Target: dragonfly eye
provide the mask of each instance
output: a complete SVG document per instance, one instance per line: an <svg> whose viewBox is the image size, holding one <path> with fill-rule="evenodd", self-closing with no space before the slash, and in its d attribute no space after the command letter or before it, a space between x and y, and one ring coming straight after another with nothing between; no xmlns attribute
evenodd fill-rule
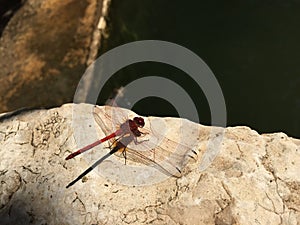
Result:
<svg viewBox="0 0 300 225"><path fill-rule="evenodd" d="M133 119L134 121L138 126L139 127L144 127L145 123L143 118L139 117L136 117Z"/></svg>

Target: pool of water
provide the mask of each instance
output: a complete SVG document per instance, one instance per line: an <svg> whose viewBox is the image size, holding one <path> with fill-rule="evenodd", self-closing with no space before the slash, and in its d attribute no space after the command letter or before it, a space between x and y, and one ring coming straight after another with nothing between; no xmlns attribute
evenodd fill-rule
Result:
<svg viewBox="0 0 300 225"><path fill-rule="evenodd" d="M236 1L190 1L186 3L182 1L152 0L132 0L130 1L112 1L109 19L109 27L110 37L104 40L100 54L120 45L133 41L151 39L173 42L188 48L204 60L214 73L222 89L226 101L228 126L247 125L261 133L282 131L294 137L300 137L300 68L299 64L300 56L300 2L291 0L285 1L260 1L256 0ZM99 103L103 103L113 90L143 76L159 75L173 80L182 86L192 98L198 110L201 124L211 124L210 110L206 99L200 88L183 72L173 67L157 63L140 63L126 67L113 76L102 91ZM135 105L134 110L141 114L147 115L176 116L177 112L170 104L163 100L156 98L148 98Z"/></svg>

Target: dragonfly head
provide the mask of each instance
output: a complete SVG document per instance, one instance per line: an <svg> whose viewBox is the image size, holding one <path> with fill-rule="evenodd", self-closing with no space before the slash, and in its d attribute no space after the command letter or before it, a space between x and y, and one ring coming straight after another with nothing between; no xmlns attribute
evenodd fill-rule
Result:
<svg viewBox="0 0 300 225"><path fill-rule="evenodd" d="M135 122L137 126L141 128L142 127L144 127L145 123L143 118L141 117L134 117L133 121Z"/></svg>

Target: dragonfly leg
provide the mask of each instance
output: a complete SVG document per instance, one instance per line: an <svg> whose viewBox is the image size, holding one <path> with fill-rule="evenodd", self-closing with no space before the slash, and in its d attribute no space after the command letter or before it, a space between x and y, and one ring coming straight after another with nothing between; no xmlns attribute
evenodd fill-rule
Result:
<svg viewBox="0 0 300 225"><path fill-rule="evenodd" d="M188 157L189 157L196 161L198 157L198 155L196 151L192 150L191 151L188 155Z"/></svg>
<svg viewBox="0 0 300 225"><path fill-rule="evenodd" d="M145 136L146 135L150 133L146 132L143 132L139 131L141 135Z"/></svg>
<svg viewBox="0 0 300 225"><path fill-rule="evenodd" d="M149 139L140 141L139 142L135 136L134 141L134 143L137 145L147 141L149 141Z"/></svg>
<svg viewBox="0 0 300 225"><path fill-rule="evenodd" d="M126 154L126 146L122 152L122 154L125 160L125 166L126 164L127 157Z"/></svg>

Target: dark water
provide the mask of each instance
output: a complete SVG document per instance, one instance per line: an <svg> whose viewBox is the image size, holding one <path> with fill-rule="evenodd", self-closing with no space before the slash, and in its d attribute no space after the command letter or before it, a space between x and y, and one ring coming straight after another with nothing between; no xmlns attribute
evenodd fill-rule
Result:
<svg viewBox="0 0 300 225"><path fill-rule="evenodd" d="M0 0L0 37L6 25L15 12L21 7L25 0Z"/></svg>
<svg viewBox="0 0 300 225"><path fill-rule="evenodd" d="M112 1L109 23L110 38L103 43L102 53L112 48L132 41L152 39L174 42L187 48L194 52L204 60L214 73L222 89L226 101L228 126L247 125L261 133L281 131L295 137L300 137L300 5L300 1L260 1L256 0L232 1L187 1L145 0L116 1ZM210 124L210 112L207 101L200 88L185 74L177 69L170 66L157 63L141 63L125 67L113 77L102 92L99 102L104 102L111 90L143 76L152 75L160 75L170 78L182 86L192 98L198 109L201 123ZM148 115L177 115L176 111L168 102L153 98L148 98L135 105L134 110L141 114Z"/></svg>

